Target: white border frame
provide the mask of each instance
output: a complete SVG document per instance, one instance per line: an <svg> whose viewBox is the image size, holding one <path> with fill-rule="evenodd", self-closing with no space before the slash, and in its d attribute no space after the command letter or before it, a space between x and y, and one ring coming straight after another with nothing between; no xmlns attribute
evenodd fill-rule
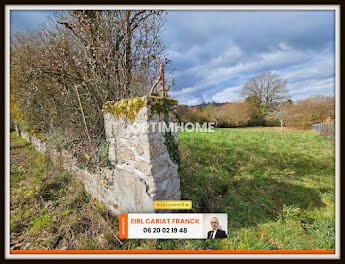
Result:
<svg viewBox="0 0 345 264"><path fill-rule="evenodd" d="M340 259L340 253L341 249L340 240L341 229L340 218L340 190L340 135L340 68L340 5L216 5L185 5L181 6L169 5L5 5L5 101L5 186L5 237L4 250L6 259L173 259L272 259ZM10 194L9 190L10 182L9 168L10 160L10 146L9 131L10 127L9 110L10 95L9 78L9 71L10 59L9 55L10 33L10 10L70 10L73 9L148 9L171 10L335 10L335 88L336 110L336 155L335 159L336 173L335 185L336 193L336 213L335 220L336 238L335 255L321 254L296 254L292 255L272 254L216 254L186 254L180 255L164 254L144 254L140 255L136 254L77 254L73 255L69 254L30 254L16 255L10 254L10 231L9 227L10 219L9 209L10 201Z"/></svg>

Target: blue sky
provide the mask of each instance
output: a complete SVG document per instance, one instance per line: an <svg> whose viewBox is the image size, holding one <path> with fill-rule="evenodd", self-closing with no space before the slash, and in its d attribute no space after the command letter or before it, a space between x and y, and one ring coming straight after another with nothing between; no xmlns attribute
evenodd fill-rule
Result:
<svg viewBox="0 0 345 264"><path fill-rule="evenodd" d="M204 102L223 102L240 100L240 94L243 84L252 76L268 71L277 73L288 80L289 94L293 100L304 98L315 94L334 95L335 80L334 57L335 37L334 24L334 11L236 11L224 10L222 11L168 11L166 29L163 35L169 58L173 62L172 66L176 84L170 91L171 97L178 99L181 104L195 105ZM44 21L46 15L52 15L54 11L11 11L11 32L20 31L35 27Z"/></svg>

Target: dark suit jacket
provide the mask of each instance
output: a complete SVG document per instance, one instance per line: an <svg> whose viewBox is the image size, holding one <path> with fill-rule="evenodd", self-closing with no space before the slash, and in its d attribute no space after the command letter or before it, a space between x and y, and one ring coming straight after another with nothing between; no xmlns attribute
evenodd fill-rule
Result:
<svg viewBox="0 0 345 264"><path fill-rule="evenodd" d="M218 229L217 230L215 237L216 238L227 238L227 233L226 235L225 231ZM212 230L208 232L208 234L207 238L212 238L211 235Z"/></svg>

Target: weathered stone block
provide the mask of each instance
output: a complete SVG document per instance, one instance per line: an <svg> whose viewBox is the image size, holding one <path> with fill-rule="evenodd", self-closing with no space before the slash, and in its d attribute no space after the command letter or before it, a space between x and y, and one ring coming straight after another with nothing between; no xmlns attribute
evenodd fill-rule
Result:
<svg viewBox="0 0 345 264"><path fill-rule="evenodd" d="M155 138L151 140L150 141L150 158L153 159L154 159L161 156L162 155L167 152L167 151L166 147L164 143L164 139L162 138Z"/></svg>
<svg viewBox="0 0 345 264"><path fill-rule="evenodd" d="M136 148L136 152L140 155L144 153L144 150L142 146L140 145L139 144Z"/></svg>
<svg viewBox="0 0 345 264"><path fill-rule="evenodd" d="M152 164L152 173L155 178L157 176L154 176L161 172L165 169L167 169L168 165L166 161L167 160L161 159L159 159L155 161Z"/></svg>
<svg viewBox="0 0 345 264"><path fill-rule="evenodd" d="M135 158L135 157L134 153L130 150L126 148L122 148L117 150L117 156L128 160L134 160Z"/></svg>
<svg viewBox="0 0 345 264"><path fill-rule="evenodd" d="M113 131L108 133L107 140L112 140L116 142L116 152L112 153L112 159L116 155L117 164L114 170L114 187L110 188L110 193L112 200L117 202L122 211L131 208L135 208L139 212L145 208L152 212L152 204L154 199L165 199L169 194L173 195L179 192L179 180L177 172L178 166L170 157L165 142L165 137L164 133L158 131L158 121L164 121L166 116L165 111L166 104L169 107L168 116L173 122L176 117L176 101L168 98L166 99L158 97L142 97L140 98L127 99L116 102L109 102L105 104L105 122L113 123L112 127ZM128 199L132 199L134 204L121 201L119 194ZM174 133L176 148L178 143L178 133ZM134 191L140 189L142 193ZM108 114L112 115L111 119ZM109 123L106 127L110 127ZM141 203L141 207L137 205Z"/></svg>
<svg viewBox="0 0 345 264"><path fill-rule="evenodd" d="M139 160L135 162L135 168L144 174L148 176L152 175L152 165L151 165L148 163L142 160Z"/></svg>

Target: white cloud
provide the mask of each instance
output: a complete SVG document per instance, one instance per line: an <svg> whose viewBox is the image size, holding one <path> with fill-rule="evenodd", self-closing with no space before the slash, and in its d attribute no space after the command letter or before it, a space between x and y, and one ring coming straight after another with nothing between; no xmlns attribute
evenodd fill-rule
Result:
<svg viewBox="0 0 345 264"><path fill-rule="evenodd" d="M176 74L176 85L173 94L186 102L190 102L213 100L220 102L238 100L241 86L251 77L262 72L270 71L279 73L284 78L288 79L288 86L291 96L310 95L314 93L329 93L334 87L331 80L334 76L334 16L333 12L294 11L278 12L274 11L252 12L179 12L171 12L173 19L168 31L173 32L169 40L170 53L180 67L185 67ZM295 27L296 23L300 26Z"/></svg>
<svg viewBox="0 0 345 264"><path fill-rule="evenodd" d="M313 80L315 79L301 81L288 85L289 90L296 96L294 97L304 97L308 96L311 92L315 94L319 93L326 94L334 94L335 88L335 79L332 77L329 78L320 80Z"/></svg>
<svg viewBox="0 0 345 264"><path fill-rule="evenodd" d="M203 101L200 98L192 96L188 96L188 95L186 96L178 96L173 98L176 98L178 100L179 104L188 105L190 106L199 104Z"/></svg>
<svg viewBox="0 0 345 264"><path fill-rule="evenodd" d="M183 95L187 94L192 93L201 89L203 87L200 85L195 85L195 86L184 88L180 89L182 90L176 91L171 91L170 94L174 96Z"/></svg>
<svg viewBox="0 0 345 264"><path fill-rule="evenodd" d="M170 59L174 61L178 60L193 59L197 58L200 53L202 53L202 50L200 46L196 45L195 45L190 48L184 51L183 52L179 50L169 49L167 52L169 56Z"/></svg>
<svg viewBox="0 0 345 264"><path fill-rule="evenodd" d="M284 42L280 42L278 45L280 49L285 50L291 49L291 47Z"/></svg>
<svg viewBox="0 0 345 264"><path fill-rule="evenodd" d="M239 47L234 47L227 50L225 57L220 56L208 63L202 64L189 69L183 73L192 76L196 76L200 79L193 86L180 89L171 94L178 96L194 93L198 91L201 91L211 86L216 87L222 82L231 82L232 79L240 75L244 75L249 78L248 74L261 72L263 68L277 68L287 64L298 64L298 62L307 60L315 55L308 51L300 51L287 48L283 50L278 47L274 50L270 52L260 53L247 62L241 62L239 57L239 61L237 64L228 66L220 66L217 64L223 64L228 55L230 58L232 53L234 57L242 55ZM227 98L232 98L237 97L234 92L231 96L227 96ZM218 98L224 101L225 99L219 96L214 96L211 98ZM242 82L243 83L248 79L243 79Z"/></svg>
<svg viewBox="0 0 345 264"><path fill-rule="evenodd" d="M243 54L241 49L237 46L231 46L231 47L227 49L224 53L210 61L209 63L209 67L216 67L219 65L228 64L236 62L236 60L240 59L240 58Z"/></svg>
<svg viewBox="0 0 345 264"><path fill-rule="evenodd" d="M334 59L333 52L327 49L318 54L315 54L311 60L298 64L288 68L288 70L284 73L284 77L292 81L296 80L309 79L314 79L327 78L331 75L334 75Z"/></svg>
<svg viewBox="0 0 345 264"><path fill-rule="evenodd" d="M239 92L242 88L242 86L236 86L234 87L230 87L225 89L220 92L216 93L213 97L212 95L212 101L218 102L222 102L235 101L239 100Z"/></svg>

